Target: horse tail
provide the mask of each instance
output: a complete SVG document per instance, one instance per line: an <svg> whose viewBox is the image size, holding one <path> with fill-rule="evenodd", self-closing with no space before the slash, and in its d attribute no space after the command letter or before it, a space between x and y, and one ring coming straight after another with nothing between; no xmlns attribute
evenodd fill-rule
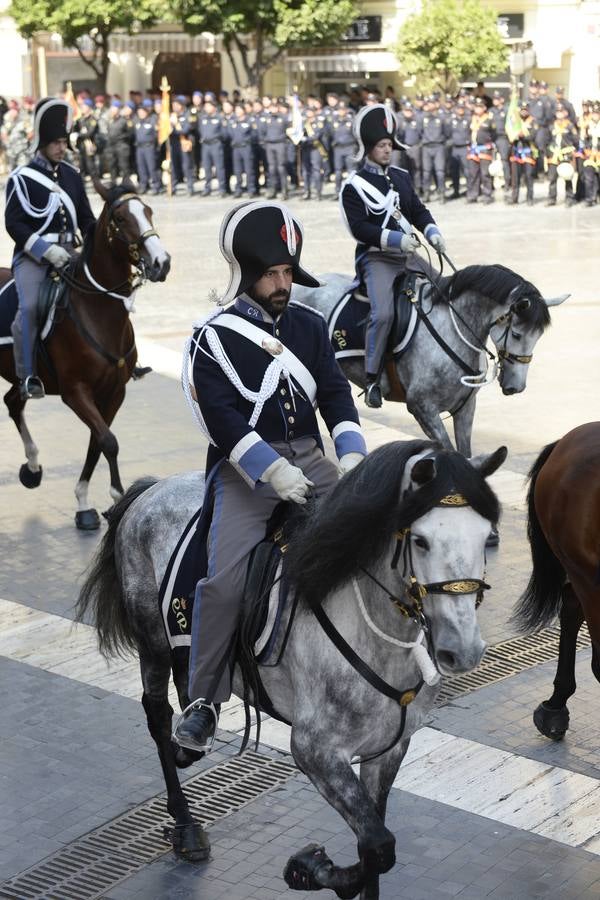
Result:
<svg viewBox="0 0 600 900"><path fill-rule="evenodd" d="M136 640L124 605L122 587L115 552L118 527L125 513L140 495L156 483L156 479L147 477L137 480L113 506L107 515L108 528L90 565L85 582L82 586L77 600L75 621L80 622L90 618L97 631L99 648L104 657L124 656L137 650Z"/></svg>
<svg viewBox="0 0 600 900"><path fill-rule="evenodd" d="M552 550L541 528L535 507L534 496L537 479L541 470L559 441L545 446L529 472L529 485L527 497L528 511L528 519L527 534L531 549L533 568L527 587L517 602L511 620L522 632L536 630L546 626L557 616L560 610L566 574L563 566Z"/></svg>

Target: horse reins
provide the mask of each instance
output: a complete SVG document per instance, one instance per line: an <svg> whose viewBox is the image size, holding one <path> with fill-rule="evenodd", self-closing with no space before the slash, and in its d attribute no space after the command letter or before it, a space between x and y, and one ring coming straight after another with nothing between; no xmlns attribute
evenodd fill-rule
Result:
<svg viewBox="0 0 600 900"><path fill-rule="evenodd" d="M514 354L507 350L509 331L514 317L518 312L517 308L518 300L510 304L508 311L492 322L490 329L506 323L506 327L500 340L504 339L504 346L497 351L498 371L502 371L505 362L527 364L531 362L533 355L520 355ZM407 292L408 297L415 307L419 320L423 322L438 344L455 363L470 377L476 377L481 374L477 372L461 359L436 330L423 308L418 295L413 292ZM496 358L493 354L475 333L469 324L453 305L447 291L441 288L436 279L423 270L422 274L435 291L439 298L446 303L453 314L470 333L477 344L480 351L485 353L492 362L496 363ZM438 253L440 268L440 278L443 272L443 260L447 261L455 274L457 269L446 253ZM456 329L463 342L468 343L458 330ZM422 244L422 246L429 257L429 250ZM473 388L480 385L469 385Z"/></svg>
<svg viewBox="0 0 600 900"><path fill-rule="evenodd" d="M140 272L140 280L136 283L131 277L113 288L104 288L100 285L91 287L70 275L69 271L61 270L57 271L58 276L72 289L88 294L101 294L111 296L128 287L132 293L145 282L145 274L141 250L145 242L152 236L159 237L158 232L153 228L146 230L134 241L129 241L122 233L121 229L114 219L114 212L123 203L131 199L139 199L136 193L121 194L110 206L107 213L108 219L107 233L109 245L116 238L126 244L128 248L130 264ZM71 304L67 302L65 309L80 335L99 355L118 368L123 368L126 362L136 350L135 339L132 346L124 355L116 356L102 346L84 325L76 314Z"/></svg>

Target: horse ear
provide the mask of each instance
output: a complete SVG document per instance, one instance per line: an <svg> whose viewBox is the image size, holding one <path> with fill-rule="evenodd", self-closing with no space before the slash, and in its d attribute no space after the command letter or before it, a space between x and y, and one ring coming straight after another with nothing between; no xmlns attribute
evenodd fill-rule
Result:
<svg viewBox="0 0 600 900"><path fill-rule="evenodd" d="M104 186L102 182L97 176L92 179L94 187L96 191L105 202L108 200L108 189Z"/></svg>
<svg viewBox="0 0 600 900"><path fill-rule="evenodd" d="M483 454L469 459L470 464L486 479L490 476L503 464L506 459L508 451L506 446L500 446L497 450L490 454Z"/></svg>
<svg viewBox="0 0 600 900"><path fill-rule="evenodd" d="M552 298L543 298L546 305L548 307L556 306L561 304L568 299L572 295L569 293Z"/></svg>
<svg viewBox="0 0 600 900"><path fill-rule="evenodd" d="M436 474L435 460L431 458L427 458L416 461L411 471L411 480L420 485L423 485L433 480Z"/></svg>

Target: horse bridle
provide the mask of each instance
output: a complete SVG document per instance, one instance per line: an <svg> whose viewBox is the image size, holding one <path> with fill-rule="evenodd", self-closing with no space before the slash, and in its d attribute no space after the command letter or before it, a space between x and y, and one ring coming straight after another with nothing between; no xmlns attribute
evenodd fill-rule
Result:
<svg viewBox="0 0 600 900"><path fill-rule="evenodd" d="M139 199L138 195L130 192L122 195L115 200L110 206L108 210L108 226L107 231L109 243L112 243L113 239L118 239L127 246L131 263L140 270L140 260L142 260L141 252L146 241L153 236L159 238L158 232L152 227L146 230L133 241L128 240L123 233L120 226L116 221L114 217L115 212L123 203L133 199Z"/></svg>
<svg viewBox="0 0 600 900"><path fill-rule="evenodd" d="M138 195L130 192L119 197L109 206L107 214L108 219L107 236L109 244L116 238L127 246L131 265L136 269L139 275L139 281L135 284L135 276L132 274L124 281L115 286L108 288L102 288L96 285L91 287L73 277L67 269L60 269L57 274L63 280L72 288L84 293L111 295L119 292L128 287L132 293L146 281L144 257L140 254L144 244L152 236L159 238L158 232L153 228L149 228L133 241L128 240L123 234L121 228L114 218L114 212L122 203L131 199L139 199Z"/></svg>
<svg viewBox="0 0 600 900"><path fill-rule="evenodd" d="M524 355L517 355L507 350L508 337L514 317L518 312L515 305L520 301L515 301L509 308L508 312L497 318L493 323L492 327L505 325L505 328L499 340L503 345L498 350L498 357L501 370L506 362L512 364L516 363L527 364L531 363L534 354Z"/></svg>
<svg viewBox="0 0 600 900"><path fill-rule="evenodd" d="M397 570L399 561L402 557L404 575L403 579L404 593L401 598L389 590L369 571L362 568L363 573L383 590L394 605L404 617L414 619L429 630L423 608L423 600L429 594L443 594L457 596L476 593L476 609L480 606L484 598L484 592L491 587L486 582L477 578L466 578L421 584L414 573L411 542L411 529L409 525L395 533L396 545L390 565L392 570ZM450 493L439 500L435 507L448 508L466 507L470 505L467 499L460 493ZM404 579L408 576L408 584Z"/></svg>

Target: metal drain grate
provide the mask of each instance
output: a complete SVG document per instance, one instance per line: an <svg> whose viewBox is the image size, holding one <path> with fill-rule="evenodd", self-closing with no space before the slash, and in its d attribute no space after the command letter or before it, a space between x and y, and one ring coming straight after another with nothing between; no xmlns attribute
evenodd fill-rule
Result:
<svg viewBox="0 0 600 900"><path fill-rule="evenodd" d="M163 835L163 826L172 824L164 795L159 795L79 839L25 872L0 885L0 900L91 900L102 896L111 888L169 850ZM270 790L284 783L298 771L292 763L247 751L244 755L214 767L185 782L185 789L192 813L204 826L236 811Z"/></svg>
<svg viewBox="0 0 600 900"><path fill-rule="evenodd" d="M536 633L513 638L495 645L488 649L480 666L474 671L449 679L442 688L435 704L439 706L456 697L519 673L526 669L556 658L558 654L560 627L558 623ZM591 642L585 622L577 638L577 650L591 647Z"/></svg>

